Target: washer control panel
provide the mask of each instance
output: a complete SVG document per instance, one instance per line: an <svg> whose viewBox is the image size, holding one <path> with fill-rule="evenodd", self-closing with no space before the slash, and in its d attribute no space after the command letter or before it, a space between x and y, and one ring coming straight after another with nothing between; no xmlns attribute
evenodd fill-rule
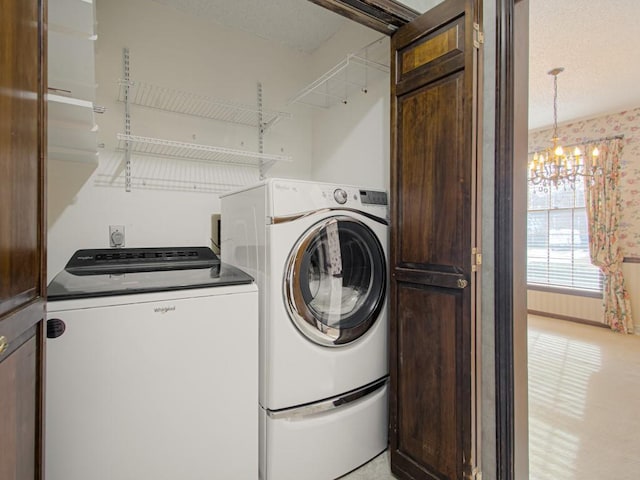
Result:
<svg viewBox="0 0 640 480"><path fill-rule="evenodd" d="M384 206L388 205L387 193L384 191L364 190L360 190L360 196L362 204L367 205L379 205Z"/></svg>
<svg viewBox="0 0 640 480"><path fill-rule="evenodd" d="M384 207L388 206L388 199L387 192L375 190L362 190L346 187L335 187L328 189L323 189L321 195L325 200L327 206L333 204L344 205L358 208L360 206Z"/></svg>
<svg viewBox="0 0 640 480"><path fill-rule="evenodd" d="M364 189L354 186L325 183L317 183L302 181L278 179L269 180L272 186L268 195L273 216L287 216L302 213L306 213L328 208L333 209L361 210L381 218L388 218L388 196L385 190Z"/></svg>

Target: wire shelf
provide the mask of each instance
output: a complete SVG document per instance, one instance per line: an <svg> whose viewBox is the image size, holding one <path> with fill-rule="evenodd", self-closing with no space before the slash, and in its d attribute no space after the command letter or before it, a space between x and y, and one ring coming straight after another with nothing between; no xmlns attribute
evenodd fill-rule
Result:
<svg viewBox="0 0 640 480"><path fill-rule="evenodd" d="M262 126L266 128L273 126L282 119L291 118L291 113L265 109L261 112L254 106L231 102L220 101L207 96L179 90L157 86L149 83L133 81L129 82L121 81L119 89L118 102L125 102L126 88L128 84L128 100L130 104L154 109L198 117L256 127L260 126L260 115L262 115Z"/></svg>
<svg viewBox="0 0 640 480"><path fill-rule="evenodd" d="M350 54L334 67L316 80L298 92L288 103L299 103L314 107L328 108L338 103L348 103L349 98L357 92L367 92L368 86L382 76L388 74L390 70L389 63L389 46L387 37L382 37L357 52Z"/></svg>
<svg viewBox="0 0 640 480"><path fill-rule="evenodd" d="M137 189L188 192L209 193L221 194L233 189L244 186L244 184L214 183L176 180L174 179L160 179L149 177L136 177L131 180L131 187ZM124 177L119 177L114 179L110 176L105 174L97 174L94 184L101 187L111 187L120 189L124 187L126 183Z"/></svg>
<svg viewBox="0 0 640 480"><path fill-rule="evenodd" d="M162 139L122 134L117 134L119 151L126 151L127 143L131 152L136 154L208 162L224 164L235 164L257 166L264 162L292 161L290 156L269 154L207 145L188 143Z"/></svg>
<svg viewBox="0 0 640 480"><path fill-rule="evenodd" d="M215 164L210 162L168 161L164 158L159 158L151 156L134 156L135 160L131 167L131 177L129 181L132 189L175 191L198 193L222 193L239 187L253 184L259 180L259 170L254 166L243 165ZM124 161L120 154L107 152L103 155L94 177L94 185L102 187L121 188L126 186L127 182Z"/></svg>

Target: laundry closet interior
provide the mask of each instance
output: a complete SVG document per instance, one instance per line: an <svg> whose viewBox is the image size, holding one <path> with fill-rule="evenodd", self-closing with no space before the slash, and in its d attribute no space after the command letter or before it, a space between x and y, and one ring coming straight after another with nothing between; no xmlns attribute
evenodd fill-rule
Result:
<svg viewBox="0 0 640 480"><path fill-rule="evenodd" d="M47 180L49 317L46 441L48 479L121 478L127 474L173 479L184 468L186 478L258 479L258 443L261 479L337 478L368 462L387 448L387 388L388 202L390 159L389 37L306 1L244 1L241 8L226 8L235 1L111 0L49 0L49 95ZM200 285L202 274L154 273L132 270L136 256L183 256L210 267L216 282ZM92 353L106 346L93 337L106 335L106 321L119 339L99 355ZM114 382L113 400L105 400L99 375ZM174 411L165 426L154 427L153 413ZM176 278L169 289L185 291L177 296L164 292L161 278ZM322 257L336 247L345 249L339 261ZM304 337L306 327L315 321L323 332ZM216 263L198 247L210 247L223 261ZM295 326L286 318L285 307L302 322ZM190 289L215 285L216 295ZM158 363L151 358L165 345L167 352ZM325 313L322 321L308 318L315 309ZM266 248L252 244L253 238L267 238ZM200 333L196 329L208 317L213 323ZM292 298L281 302L283 281ZM101 265L80 265L93 255ZM263 184L257 201L250 186ZM75 379L68 370L84 363ZM310 212L341 210L340 215ZM147 338L161 348L142 345ZM288 286L292 278L303 287ZM280 232L303 228L293 235ZM112 270L98 270L112 262ZM319 232L316 241L307 231Z"/></svg>
<svg viewBox="0 0 640 480"><path fill-rule="evenodd" d="M49 102L48 217L48 280L61 270L74 250L88 246L110 247L110 226L124 226L125 246L211 245L213 214L220 213L218 194L259 180L261 175L357 185L389 190L389 115L388 38L370 29L308 2L275 2L270 17L252 19L251 2L245 2L248 25L271 24L270 30L282 30L282 38L303 38L301 31L315 35L295 48L225 24L225 2L193 2L96 0L94 5L78 0L74 3L94 8L97 38L83 44L76 38L65 38L50 17L49 86L69 91L75 83L85 84L77 96L105 109L103 113L75 112L58 114L59 107ZM323 83L322 77L357 52L372 60L365 69L358 60ZM128 49L130 126L125 126L124 81L124 49ZM278 8L299 8L308 11L298 23L280 16ZM143 141L132 143L128 176L124 137L126 133ZM267 128L260 136L257 121L259 83L261 87L262 119ZM261 148L266 155L265 168L259 168ZM235 150L248 152L246 156L234 154Z"/></svg>

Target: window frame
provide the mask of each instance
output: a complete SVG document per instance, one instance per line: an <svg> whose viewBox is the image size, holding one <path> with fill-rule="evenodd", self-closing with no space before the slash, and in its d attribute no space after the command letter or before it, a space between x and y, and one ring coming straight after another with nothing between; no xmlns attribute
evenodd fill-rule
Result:
<svg viewBox="0 0 640 480"><path fill-rule="evenodd" d="M548 202L546 208L531 208L531 193L541 188L538 186L527 183L527 230L529 226L529 214L533 212L545 212L547 219L547 266L550 262L549 253L551 249L550 244L550 236L551 212L570 212L573 220L577 210L584 210L586 214L586 199L582 202L578 202L576 198L576 190L571 186L573 197L571 206L553 207L552 190L553 186L544 188L543 192L548 196ZM527 282L527 289L552 293L594 298L601 298L603 293L603 275L599 271L598 280L598 289L584 288L533 282L529 282L529 233L527 233L527 266L526 270ZM572 234L570 250L572 252L571 259L571 268L573 273L575 266L575 254L574 256L575 238ZM572 223L571 231L575 230ZM563 185L556 188L566 188ZM575 181L582 182L581 178Z"/></svg>

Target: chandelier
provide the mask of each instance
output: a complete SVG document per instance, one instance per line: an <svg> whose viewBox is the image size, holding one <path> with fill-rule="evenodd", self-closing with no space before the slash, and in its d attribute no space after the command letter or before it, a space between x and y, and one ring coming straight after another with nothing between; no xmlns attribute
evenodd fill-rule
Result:
<svg viewBox="0 0 640 480"><path fill-rule="evenodd" d="M597 146L588 152L586 147L575 146L573 150L566 152L559 142L557 120L557 76L565 69L561 67L550 70L548 74L554 76L554 87L553 108L554 114L553 135L551 139L552 145L546 149L534 152L528 164L528 182L539 187L545 191L551 186L558 188L561 184L564 188L569 187L575 190L575 180L581 177L593 181L594 176L601 171L597 161L599 153Z"/></svg>

